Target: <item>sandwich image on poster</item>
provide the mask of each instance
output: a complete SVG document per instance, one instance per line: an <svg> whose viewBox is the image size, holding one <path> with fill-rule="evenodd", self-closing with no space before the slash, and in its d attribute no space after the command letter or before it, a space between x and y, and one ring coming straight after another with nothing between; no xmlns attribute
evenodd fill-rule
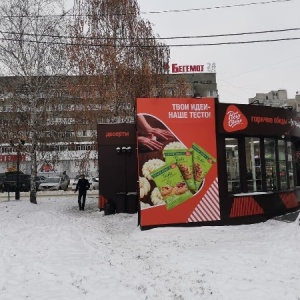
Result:
<svg viewBox="0 0 300 300"><path fill-rule="evenodd" d="M193 168L193 164L192 149L175 149L171 150L164 150L163 152L165 159L166 163L169 162L170 158L175 158L176 162L177 165L181 172L183 177L187 184L190 190L194 193L196 190L194 178Z"/></svg>
<svg viewBox="0 0 300 300"><path fill-rule="evenodd" d="M155 171L151 173L151 177L152 177L164 200L166 203L167 211L179 205L187 200L193 196L193 195L183 177L180 170L174 160L174 163L167 164L159 168Z"/></svg>
<svg viewBox="0 0 300 300"><path fill-rule="evenodd" d="M195 185L197 190L201 185L203 180L210 170L212 166L216 161L216 159L207 152L201 147L195 143L194 142L192 146L193 152L193 165L195 180Z"/></svg>

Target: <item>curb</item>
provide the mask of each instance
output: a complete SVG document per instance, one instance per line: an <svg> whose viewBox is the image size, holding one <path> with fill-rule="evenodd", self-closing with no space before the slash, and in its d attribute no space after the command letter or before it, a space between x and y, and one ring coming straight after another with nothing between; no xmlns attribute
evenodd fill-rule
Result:
<svg viewBox="0 0 300 300"><path fill-rule="evenodd" d="M37 195L37 199L43 197L53 197L57 196L62 197L71 196L75 196L79 194L72 191L47 191L43 192L38 190ZM20 201L15 199L15 195L14 191L9 193L5 192L6 193L0 193L0 202L16 201ZM89 198L93 197L97 198L99 194L99 190L92 190L87 192L87 198ZM31 192L20 192L20 200L29 199L30 193Z"/></svg>

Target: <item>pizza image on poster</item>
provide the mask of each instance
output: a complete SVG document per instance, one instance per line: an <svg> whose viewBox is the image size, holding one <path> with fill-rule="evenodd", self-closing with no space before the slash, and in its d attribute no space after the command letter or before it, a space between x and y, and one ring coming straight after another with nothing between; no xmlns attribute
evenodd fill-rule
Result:
<svg viewBox="0 0 300 300"><path fill-rule="evenodd" d="M213 221L220 220L220 209L219 205L217 168L215 114L215 98L209 98L195 99L191 98L142 98L137 100L137 116L139 181L141 216L140 221L142 226L151 226L167 224L179 224L183 223Z"/></svg>

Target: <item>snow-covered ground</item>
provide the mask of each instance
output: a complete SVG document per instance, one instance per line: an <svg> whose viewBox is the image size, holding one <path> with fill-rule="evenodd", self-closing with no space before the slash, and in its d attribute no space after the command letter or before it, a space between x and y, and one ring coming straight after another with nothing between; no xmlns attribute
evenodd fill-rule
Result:
<svg viewBox="0 0 300 300"><path fill-rule="evenodd" d="M12 198L9 202L2 194L0 204L0 300L30 299L35 300L53 299L57 300L106 299L112 300L127 299L134 300L149 299L177 299L260 300L300 300L300 231L299 220L289 223L273 220L260 224L237 226L184 228L180 227L167 227L141 231L137 225L137 215L119 214L106 216L97 208L97 194L90 191L85 211L77 211L77 197L74 193L45 195L39 194L38 205L33 205L23 194L18 202Z"/></svg>

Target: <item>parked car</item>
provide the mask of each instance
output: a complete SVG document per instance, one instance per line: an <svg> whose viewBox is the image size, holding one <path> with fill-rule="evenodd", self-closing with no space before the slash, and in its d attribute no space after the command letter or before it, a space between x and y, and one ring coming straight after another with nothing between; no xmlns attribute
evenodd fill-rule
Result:
<svg viewBox="0 0 300 300"><path fill-rule="evenodd" d="M39 185L38 189L39 191L54 190L62 190L67 191L69 181L57 176L58 177L46 177L46 179Z"/></svg>
<svg viewBox="0 0 300 300"><path fill-rule="evenodd" d="M5 173L0 173L0 191L3 192L4 192L4 187Z"/></svg>
<svg viewBox="0 0 300 300"><path fill-rule="evenodd" d="M45 181L46 177L44 176L36 176L36 189L38 190L39 185L43 182Z"/></svg>
<svg viewBox="0 0 300 300"><path fill-rule="evenodd" d="M5 173L0 173L0 192L9 192L7 191L13 192L15 191L17 183L17 172L7 172ZM20 170L19 177L19 187L20 191L24 191L26 192L30 191L31 180L31 176L29 174L25 174L21 171ZM46 178L45 176L37 176L36 178L36 182L37 190L39 185L39 184L43 182Z"/></svg>
<svg viewBox="0 0 300 300"><path fill-rule="evenodd" d="M23 192L27 192L30 191L30 175L26 174L25 174L21 171L19 171L19 175L17 172L10 172L2 173L0 177L1 177L1 188L3 192L14 192L16 191L17 183L18 181L19 187L19 191Z"/></svg>
<svg viewBox="0 0 300 300"><path fill-rule="evenodd" d="M97 177L92 177L91 180L91 184L90 182L91 186L91 189L94 190L99 190L99 178Z"/></svg>
<svg viewBox="0 0 300 300"><path fill-rule="evenodd" d="M74 179L71 179L71 190L74 190L75 191L77 183L80 177L80 175L76 175Z"/></svg>

